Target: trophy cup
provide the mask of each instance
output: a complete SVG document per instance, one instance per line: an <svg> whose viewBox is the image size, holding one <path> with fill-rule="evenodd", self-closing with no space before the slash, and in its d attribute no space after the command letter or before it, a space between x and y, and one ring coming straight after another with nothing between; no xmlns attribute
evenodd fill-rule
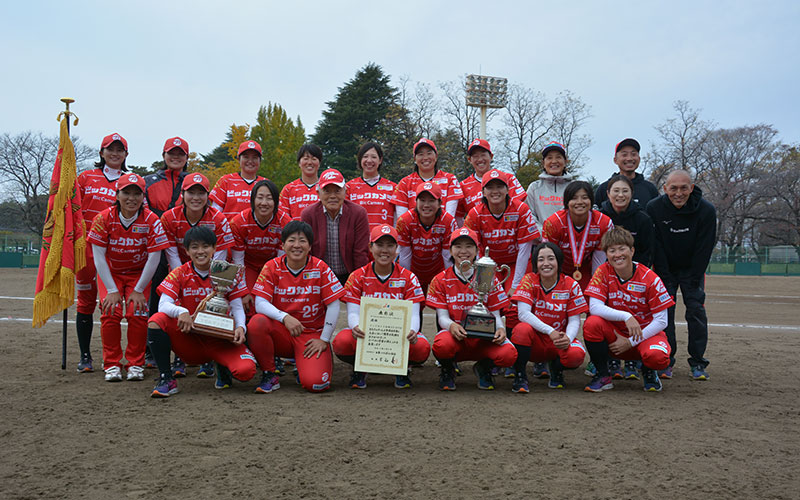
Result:
<svg viewBox="0 0 800 500"><path fill-rule="evenodd" d="M485 306L489 294L495 286L494 280L498 267L496 262L489 257L489 249L487 246L484 257L477 260L474 264L468 261L462 261L459 267L462 273L471 268L475 269L470 285L478 295L478 302L466 312L462 324L468 337L480 338L489 340L493 340L497 328L495 316ZM504 264L498 268L505 269L505 277L499 282L500 286L507 280L510 274L510 268Z"/></svg>
<svg viewBox="0 0 800 500"><path fill-rule="evenodd" d="M241 280L244 267L221 260L212 260L210 264L209 275L213 285L214 291L205 298L199 305L193 316L193 326L191 332L232 341L234 337L235 323L233 318L228 315L230 305L228 301L224 298L237 284Z"/></svg>

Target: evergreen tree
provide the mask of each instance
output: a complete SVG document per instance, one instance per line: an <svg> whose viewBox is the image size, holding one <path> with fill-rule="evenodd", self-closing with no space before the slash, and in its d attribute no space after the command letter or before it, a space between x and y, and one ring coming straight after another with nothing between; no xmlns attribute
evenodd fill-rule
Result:
<svg viewBox="0 0 800 500"><path fill-rule="evenodd" d="M360 175L356 165L356 153L361 144L370 140L382 141L387 139L386 123L394 120L387 116L397 101L397 90L390 85L390 79L378 64L368 63L352 79L339 89L335 99L327 103L328 109L323 112L323 118L318 125L312 141L323 149L324 157L324 168L335 168L341 171L347 179Z"/></svg>

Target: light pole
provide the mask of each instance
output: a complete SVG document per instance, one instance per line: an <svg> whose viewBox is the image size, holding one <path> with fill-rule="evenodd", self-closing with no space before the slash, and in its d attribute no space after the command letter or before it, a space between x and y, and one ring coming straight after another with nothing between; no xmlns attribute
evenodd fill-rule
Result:
<svg viewBox="0 0 800 500"><path fill-rule="evenodd" d="M480 130L480 138L486 140L486 120L488 108L502 108L506 106L508 88L507 79L505 78L477 75L473 75L466 76L466 103L468 106L479 107L481 111Z"/></svg>

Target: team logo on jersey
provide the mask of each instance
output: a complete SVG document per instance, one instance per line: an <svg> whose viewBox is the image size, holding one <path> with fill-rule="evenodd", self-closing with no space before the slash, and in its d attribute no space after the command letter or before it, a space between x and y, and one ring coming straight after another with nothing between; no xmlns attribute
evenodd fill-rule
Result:
<svg viewBox="0 0 800 500"><path fill-rule="evenodd" d="M316 270L312 271L307 271L303 273L303 279L317 279L321 277L320 271L319 270Z"/></svg>
<svg viewBox="0 0 800 500"><path fill-rule="evenodd" d="M149 232L149 227L145 225L134 225L130 230L134 233L141 233L145 234Z"/></svg>
<svg viewBox="0 0 800 500"><path fill-rule="evenodd" d="M407 281L403 280L393 280L389 282L389 288L400 288L405 287Z"/></svg>
<svg viewBox="0 0 800 500"><path fill-rule="evenodd" d="M661 303L665 303L669 301L670 300L670 296L668 293L664 293L664 294L659 295L659 299Z"/></svg>
<svg viewBox="0 0 800 500"><path fill-rule="evenodd" d="M163 236L157 236L154 241L156 245L157 244L161 244L167 242L167 236L165 235L161 235Z"/></svg>
<svg viewBox="0 0 800 500"><path fill-rule="evenodd" d="M196 182L202 182L202 176L198 174L197 174L193 177L193 181Z"/></svg>
<svg viewBox="0 0 800 500"><path fill-rule="evenodd" d="M589 234L594 235L599 235L600 233L600 228L594 227L590 227L589 230Z"/></svg>
<svg viewBox="0 0 800 500"><path fill-rule="evenodd" d="M334 293L339 291L343 289L343 286L338 281L336 282L335 282L331 289Z"/></svg>
<svg viewBox="0 0 800 500"><path fill-rule="evenodd" d="M438 184L447 184L448 180L445 178L441 179L435 179L434 182L436 182Z"/></svg>
<svg viewBox="0 0 800 500"><path fill-rule="evenodd" d="M507 222L514 222L519 220L519 218L518 214L506 214L508 215L504 215L504 221Z"/></svg>
<svg viewBox="0 0 800 500"><path fill-rule="evenodd" d="M280 233L281 232L281 228L277 226L272 225L268 227L268 232L276 233Z"/></svg>
<svg viewBox="0 0 800 500"><path fill-rule="evenodd" d="M213 230L216 228L216 224L212 221L200 221L198 225L201 226L207 227Z"/></svg>
<svg viewBox="0 0 800 500"><path fill-rule="evenodd" d="M585 298L581 296L581 297L576 298L574 301L575 305L579 306L585 304L586 302Z"/></svg>
<svg viewBox="0 0 800 500"><path fill-rule="evenodd" d="M551 297L555 300L568 300L569 298L569 292L554 292Z"/></svg>
<svg viewBox="0 0 800 500"><path fill-rule="evenodd" d="M437 234L441 234L445 233L445 229L444 227L436 226L432 228L432 233Z"/></svg>
<svg viewBox="0 0 800 500"><path fill-rule="evenodd" d="M626 288L628 292L635 292L642 293L646 291L646 286L641 284L629 283Z"/></svg>
<svg viewBox="0 0 800 500"><path fill-rule="evenodd" d="M389 191L393 191L394 190L392 186L388 185L383 185L379 184L378 186L377 184L377 190Z"/></svg>

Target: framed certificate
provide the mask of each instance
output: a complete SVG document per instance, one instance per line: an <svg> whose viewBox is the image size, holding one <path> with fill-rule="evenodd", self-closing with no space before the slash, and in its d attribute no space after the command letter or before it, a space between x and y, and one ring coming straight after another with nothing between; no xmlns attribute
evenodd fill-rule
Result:
<svg viewBox="0 0 800 500"><path fill-rule="evenodd" d="M411 324L412 302L407 300L388 299L369 297L361 297L359 326L365 332L365 337L357 339L354 370L363 372L396 375L406 375L408 367L409 342L407 338Z"/></svg>

